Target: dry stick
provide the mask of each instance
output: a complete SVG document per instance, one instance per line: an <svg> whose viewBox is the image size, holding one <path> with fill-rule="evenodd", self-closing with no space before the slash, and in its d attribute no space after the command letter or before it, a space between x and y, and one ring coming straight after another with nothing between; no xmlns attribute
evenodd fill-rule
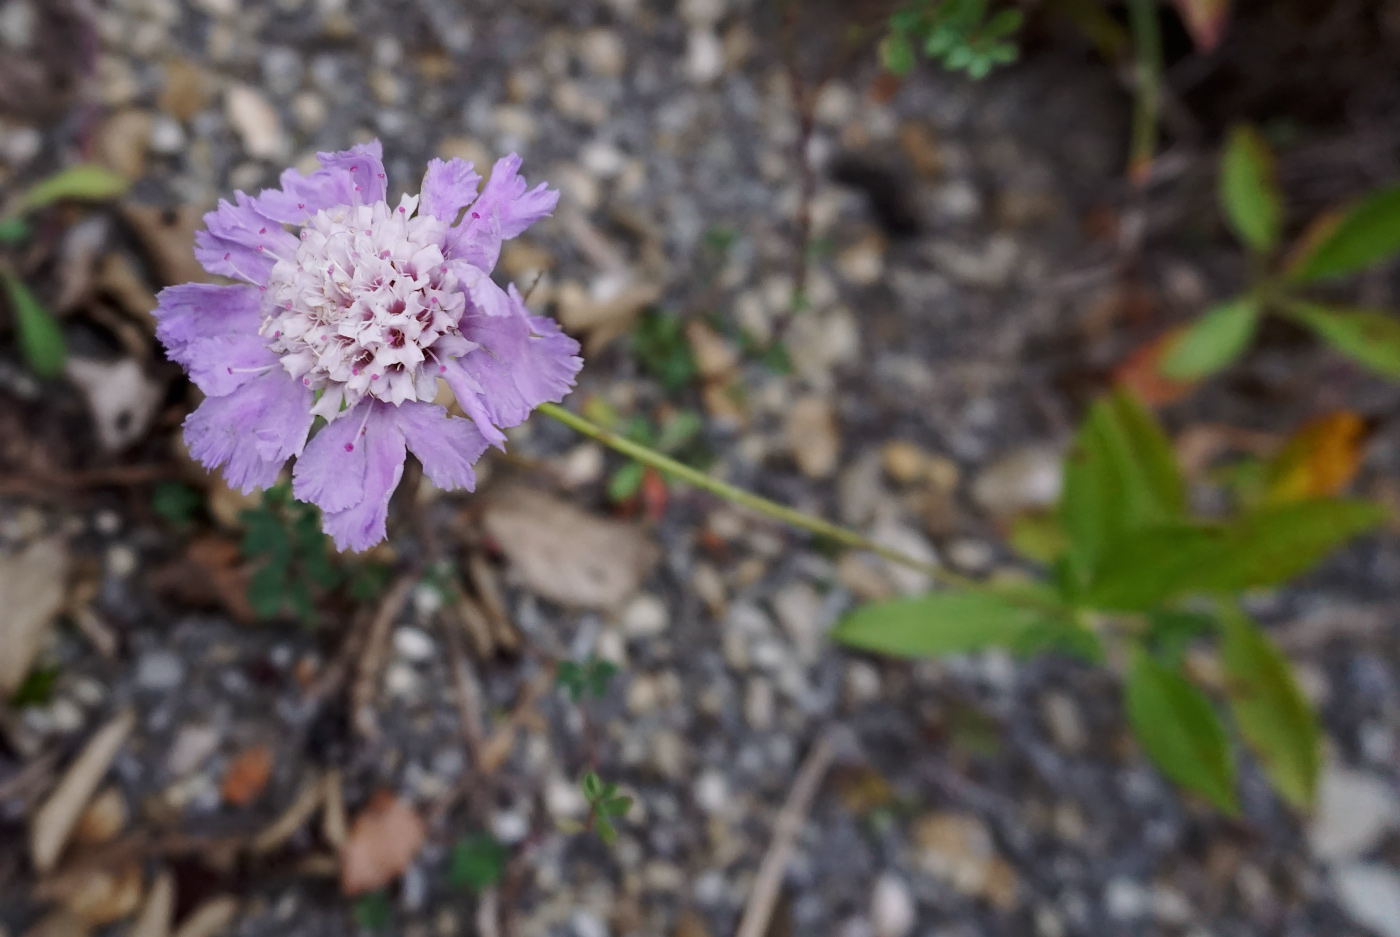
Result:
<svg viewBox="0 0 1400 937"><path fill-rule="evenodd" d="M462 734L470 755L473 772L479 771L484 743L483 729L484 723L480 683L462 645L462 638L452 621L444 621L442 630L447 643L454 680Z"/></svg>
<svg viewBox="0 0 1400 937"><path fill-rule="evenodd" d="M383 665L389 642L390 629L394 620L402 609L418 577L414 574L405 574L398 579L383 599L371 625L352 689L352 711L355 728L364 737L373 739L379 735L379 728L374 706L378 677Z"/></svg>
<svg viewBox="0 0 1400 937"><path fill-rule="evenodd" d="M803 762L792 788L775 822L773 837L762 862L735 937L764 937L781 891L782 880L799 834L825 776L835 757L836 747L828 736L821 736Z"/></svg>
<svg viewBox="0 0 1400 937"><path fill-rule="evenodd" d="M673 459L645 446L611 432L555 404L546 403L539 406L539 411L563 423L576 431L642 463L730 501L786 523L853 548L871 551L892 562L914 569L951 586L968 587L976 585L970 579L877 543L854 531L754 494Z"/></svg>

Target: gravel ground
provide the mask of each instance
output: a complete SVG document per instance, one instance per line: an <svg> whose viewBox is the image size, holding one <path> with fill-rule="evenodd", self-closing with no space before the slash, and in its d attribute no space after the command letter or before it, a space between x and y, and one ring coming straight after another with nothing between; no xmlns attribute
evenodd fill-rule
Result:
<svg viewBox="0 0 1400 937"><path fill-rule="evenodd" d="M41 659L61 665L51 700L6 716L0 755L0 933L28 934L45 912L24 847L35 804L86 740L128 706L138 719L110 774L147 873L173 874L179 917L235 899L231 934L355 934L353 902L341 895L335 831L310 822L267 851L244 845L329 774L352 817L385 790L426 819L426 844L393 889L387 933L477 934L482 901L448 883L448 850L464 835L486 827L521 856L494 897L519 935L734 934L803 760L830 747L835 759L795 840L769 933L870 937L1400 934L1397 615L1400 542L1393 532L1358 543L1296 588L1250 600L1298 663L1329 729L1329 767L1319 815L1303 823L1278 803L1254 766L1243 770L1243 817L1230 821L1175 792L1130 744L1114 676L1054 657L1021 662L999 652L913 666L839 652L823 633L858 600L923 588L922 577L861 556L838 556L690 490L600 529L612 457L537 416L491 464L483 494L404 497L385 561L461 560L479 597L504 594L484 649L426 585L384 603L383 674L356 677L363 656L340 656L345 634L363 634L376 608L330 607L318 628L239 622L237 564L217 552L236 540L237 495L211 492L212 522L182 533L151 512L149 489L83 486L61 499L24 491L0 501L0 536L12 561L56 533L74 598ZM525 175L563 190L561 210L512 246L501 266L590 348L574 405L591 400L627 415L699 409L714 472L973 574L1016 564L1000 539L1008 516L1053 498L1056 459L1088 397L1133 347L1236 286L1241 264L1211 212L1209 158L1187 152L1145 200L1120 183L1128 104L1110 69L1064 50L1043 52L981 84L920 73L886 96L868 54L815 91L810 180L793 158L802 133L773 10L746 0L483 3L442 0L113 0L97 13L92 85L45 117L4 117L4 180L27 179L81 151L137 180L126 208L87 215L103 261L66 324L76 353L106 364L89 385L129 402L129 411L105 412L75 387L40 388L7 361L0 404L6 471L34 476L167 460L187 389L138 334L109 324L179 273L191 220L221 194L273 184L280 168L376 135L384 142L391 189L414 191L428 157L523 154ZM1394 414L1400 394L1279 328L1233 374L1165 413L1179 433L1228 422L1265 435L1337 406ZM702 378L669 394L614 337L653 304L685 317ZM555 828L584 811L576 780L593 763L637 799L614 847ZM604 538L621 571L594 596L558 568L521 559L561 529ZM604 699L578 707L548 688L550 661L593 654L624 665ZM487 737L511 739L489 781L480 775L483 740L463 731L461 662L479 682ZM1395 500L1400 432L1381 424L1358 487ZM735 330L784 337L794 369L778 374L731 338ZM49 21L1 4L0 42L22 52ZM270 778L241 805L228 779L253 750L272 753ZM818 249L800 273L792 249L805 202ZM1363 283L1369 303L1394 299L1394 276ZM136 362L130 390L117 391L113 361ZM50 296L81 275L54 273ZM591 514L560 509L548 491ZM799 276L806 308L792 315Z"/></svg>

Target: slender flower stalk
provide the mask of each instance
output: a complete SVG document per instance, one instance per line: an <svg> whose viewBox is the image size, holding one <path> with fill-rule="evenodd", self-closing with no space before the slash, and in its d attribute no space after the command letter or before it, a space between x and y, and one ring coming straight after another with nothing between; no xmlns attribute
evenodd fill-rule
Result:
<svg viewBox="0 0 1400 937"><path fill-rule="evenodd" d="M878 543L852 530L752 493L671 458L649 447L611 432L561 406L551 403L542 403L536 409L582 434L659 471L732 502L782 522L852 548L870 551L890 561L918 571L949 585L965 586L972 584L966 578Z"/></svg>

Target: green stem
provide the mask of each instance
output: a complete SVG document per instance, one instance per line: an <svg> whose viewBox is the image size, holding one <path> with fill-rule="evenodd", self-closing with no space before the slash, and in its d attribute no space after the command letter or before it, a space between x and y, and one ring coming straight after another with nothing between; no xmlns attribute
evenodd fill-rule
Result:
<svg viewBox="0 0 1400 937"><path fill-rule="evenodd" d="M1135 50L1135 96L1129 168L1130 178L1136 183L1145 183L1155 156L1162 81L1163 54L1156 0L1129 0L1128 9Z"/></svg>
<svg viewBox="0 0 1400 937"><path fill-rule="evenodd" d="M972 584L966 578L879 544L854 531L754 494L673 459L651 448L613 433L556 404L545 403L538 407L539 411L581 433L635 460L720 497L790 525L853 548L871 551L888 560L919 571L950 585L964 586Z"/></svg>

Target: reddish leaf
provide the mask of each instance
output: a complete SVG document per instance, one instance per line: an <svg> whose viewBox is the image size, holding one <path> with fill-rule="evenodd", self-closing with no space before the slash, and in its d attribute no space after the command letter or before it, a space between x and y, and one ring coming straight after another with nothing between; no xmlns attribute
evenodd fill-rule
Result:
<svg viewBox="0 0 1400 937"><path fill-rule="evenodd" d="M374 891L386 886L403 874L422 848L426 835L425 825L414 809L388 791L380 791L354 820L342 854L342 889L346 895L352 896Z"/></svg>
<svg viewBox="0 0 1400 937"><path fill-rule="evenodd" d="M1173 0L1199 52L1211 52L1219 42L1228 23L1231 4L1230 0Z"/></svg>
<svg viewBox="0 0 1400 937"><path fill-rule="evenodd" d="M1163 406L1179 400L1193 391L1199 382L1174 380L1161 375L1160 360L1184 330L1177 328L1167 332L1133 352L1115 371L1115 382L1130 391L1148 406Z"/></svg>
<svg viewBox="0 0 1400 937"><path fill-rule="evenodd" d="M270 778L274 762L273 755L266 745L256 745L242 751L230 764L223 777L221 788L221 796L225 803L240 807L248 805L258 798L265 789Z"/></svg>
<svg viewBox="0 0 1400 937"><path fill-rule="evenodd" d="M659 472L652 468L648 467L643 476L640 491L640 497L647 519L658 523L664 516L668 501L668 490L665 480Z"/></svg>

